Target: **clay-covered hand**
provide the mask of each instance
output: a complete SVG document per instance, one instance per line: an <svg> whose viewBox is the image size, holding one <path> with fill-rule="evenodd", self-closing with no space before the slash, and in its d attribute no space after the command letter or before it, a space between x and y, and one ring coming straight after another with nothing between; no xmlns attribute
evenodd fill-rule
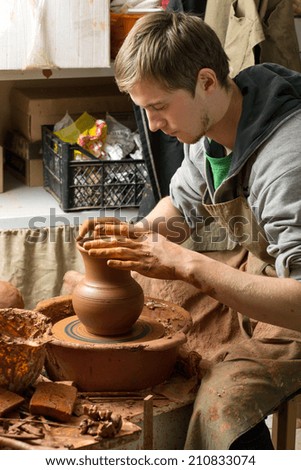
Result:
<svg viewBox="0 0 301 470"><path fill-rule="evenodd" d="M85 242L83 246L88 251L90 256L108 259L108 266L124 270L132 270L149 277L161 279L181 279L182 275L184 253L185 249L178 245L169 241L164 237L155 232L146 232L138 238L134 239L126 237L112 237L109 239L100 239Z"/></svg>
<svg viewBox="0 0 301 470"><path fill-rule="evenodd" d="M132 238L135 238L137 229L136 231L135 225L125 222L115 217L93 217L95 218L90 218L84 221L79 230L79 233L76 240L80 241L86 236L91 236L92 238L96 238L105 235L120 235Z"/></svg>

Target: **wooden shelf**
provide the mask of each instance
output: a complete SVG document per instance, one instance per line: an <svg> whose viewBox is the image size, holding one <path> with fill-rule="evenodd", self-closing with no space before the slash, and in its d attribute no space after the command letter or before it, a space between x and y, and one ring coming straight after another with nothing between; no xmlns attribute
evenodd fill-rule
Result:
<svg viewBox="0 0 301 470"><path fill-rule="evenodd" d="M49 79L82 78L105 77L110 77L114 76L114 66L113 61L110 67L106 68L81 69L55 69L51 71L52 73ZM45 75L43 74L43 70L0 70L0 81L19 80L46 79Z"/></svg>

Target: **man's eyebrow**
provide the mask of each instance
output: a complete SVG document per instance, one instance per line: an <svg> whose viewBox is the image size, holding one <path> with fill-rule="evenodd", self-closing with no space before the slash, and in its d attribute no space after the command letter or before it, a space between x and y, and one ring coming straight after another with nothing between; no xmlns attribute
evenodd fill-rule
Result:
<svg viewBox="0 0 301 470"><path fill-rule="evenodd" d="M149 103L143 106L144 109L151 108L149 107L154 107L159 105L159 106L163 104L163 102L162 101L159 101L155 102Z"/></svg>

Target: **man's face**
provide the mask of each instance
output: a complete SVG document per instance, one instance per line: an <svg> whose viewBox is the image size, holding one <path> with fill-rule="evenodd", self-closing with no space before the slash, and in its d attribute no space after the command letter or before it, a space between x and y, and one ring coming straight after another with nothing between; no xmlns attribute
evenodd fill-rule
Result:
<svg viewBox="0 0 301 470"><path fill-rule="evenodd" d="M157 82L143 80L136 84L131 90L130 95L135 104L145 109L147 116L150 130L154 132L160 129L166 134L175 137L181 142L189 144L196 143L201 137L205 135L211 124L209 114L204 97L200 93L196 93L194 97L186 90L181 89L169 91L159 86Z"/></svg>

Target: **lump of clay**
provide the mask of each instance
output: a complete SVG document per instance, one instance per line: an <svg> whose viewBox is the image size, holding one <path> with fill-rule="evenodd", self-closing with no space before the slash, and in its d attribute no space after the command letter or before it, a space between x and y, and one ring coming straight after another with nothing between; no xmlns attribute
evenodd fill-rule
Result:
<svg viewBox="0 0 301 470"><path fill-rule="evenodd" d="M24 301L22 296L19 290L14 286L10 283L6 281L0 281L0 308L24 308Z"/></svg>

